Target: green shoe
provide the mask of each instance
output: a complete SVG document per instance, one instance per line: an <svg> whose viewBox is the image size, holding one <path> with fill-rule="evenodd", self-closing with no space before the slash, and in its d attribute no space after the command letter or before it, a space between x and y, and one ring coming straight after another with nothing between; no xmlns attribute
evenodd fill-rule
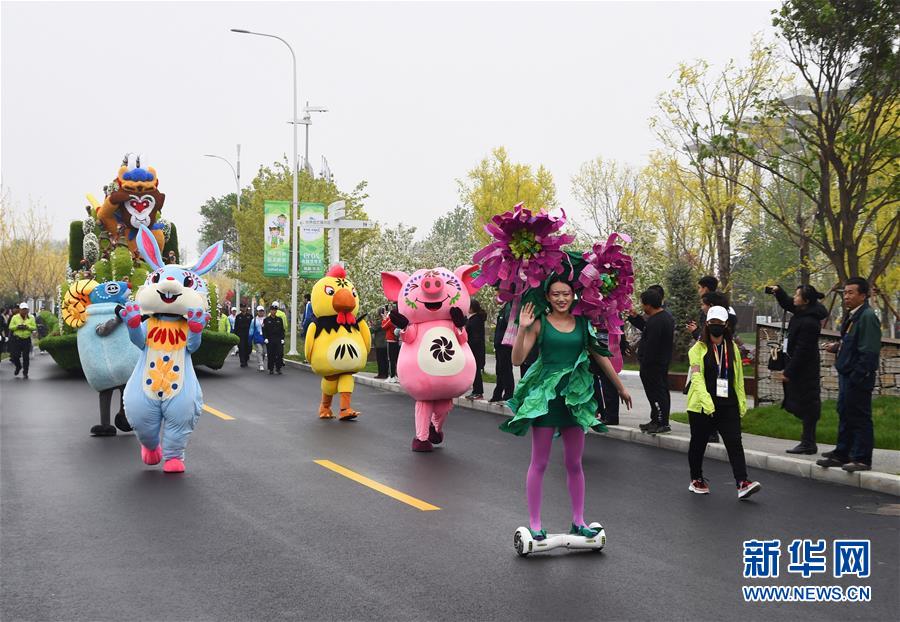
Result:
<svg viewBox="0 0 900 622"><path fill-rule="evenodd" d="M582 536L588 538L592 538L596 536L599 532L586 526L577 526L573 523L570 530L569 534Z"/></svg>
<svg viewBox="0 0 900 622"><path fill-rule="evenodd" d="M546 530L542 529L538 531L533 530L529 528L529 531L532 537L536 541L541 541L546 539L547 535Z"/></svg>

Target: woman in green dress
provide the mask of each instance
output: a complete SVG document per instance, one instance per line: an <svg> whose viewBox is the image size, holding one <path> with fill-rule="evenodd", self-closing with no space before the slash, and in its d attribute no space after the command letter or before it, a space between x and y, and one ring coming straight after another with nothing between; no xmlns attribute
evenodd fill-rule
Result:
<svg viewBox="0 0 900 622"><path fill-rule="evenodd" d="M548 464L554 431L558 430L563 440L567 480L572 506L572 525L569 533L589 537L595 536L596 532L586 526L584 518L584 480L582 460L586 432L595 422L597 404L594 398L593 377L589 369L591 356L614 383L622 401L631 409L631 398L607 358L610 354L599 342L586 319L571 313L574 297L573 285L555 274L549 278L545 290L549 311L536 320L534 304L526 302L520 313L518 331L512 354L513 365L520 365L536 343L540 343L540 355L516 388L513 398L507 402L515 416L500 426L501 430L520 436L532 429L532 456L526 479L526 490L531 534L537 540L546 539L540 517L543 475Z"/></svg>

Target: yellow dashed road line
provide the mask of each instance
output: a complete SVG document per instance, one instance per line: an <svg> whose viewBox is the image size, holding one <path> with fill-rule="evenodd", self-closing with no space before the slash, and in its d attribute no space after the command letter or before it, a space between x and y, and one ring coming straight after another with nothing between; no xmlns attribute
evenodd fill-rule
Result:
<svg viewBox="0 0 900 622"><path fill-rule="evenodd" d="M422 511L433 511L440 510L440 508L375 481L328 460L315 460L314 462L319 465L335 472L361 484Z"/></svg>
<svg viewBox="0 0 900 622"><path fill-rule="evenodd" d="M204 404L203 406L203 410L221 419L228 421L235 420L235 418L228 415L216 409Z"/></svg>

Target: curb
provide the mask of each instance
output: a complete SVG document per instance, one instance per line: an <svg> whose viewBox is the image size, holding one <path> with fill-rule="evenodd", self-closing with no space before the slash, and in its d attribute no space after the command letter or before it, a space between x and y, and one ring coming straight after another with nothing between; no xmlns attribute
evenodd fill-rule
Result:
<svg viewBox="0 0 900 622"><path fill-rule="evenodd" d="M900 476L874 471L848 473L840 469L818 467L813 461L772 454L752 449L744 449L746 462L749 467L777 472L809 479L865 489L900 497ZM625 426L610 426L607 433L598 433L591 430L590 434L622 441L637 443L683 453L688 453L689 438L669 434L659 435L645 434L638 429ZM473 401L460 398L453 398L454 406L498 415L511 416L511 411L505 406L494 405L482 400ZM405 393L399 384L389 383L366 376L355 375L355 383L397 393ZM706 457L728 462L728 457L724 445L717 443L707 445ZM311 371L309 364L285 359L286 362Z"/></svg>

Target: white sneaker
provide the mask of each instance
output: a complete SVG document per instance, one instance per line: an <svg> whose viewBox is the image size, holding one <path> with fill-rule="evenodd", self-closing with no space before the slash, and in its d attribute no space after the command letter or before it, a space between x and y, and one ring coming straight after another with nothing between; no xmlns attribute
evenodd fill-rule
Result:
<svg viewBox="0 0 900 622"><path fill-rule="evenodd" d="M264 372L264 368L263 366L259 366L258 371L262 372L263 370Z"/></svg>
<svg viewBox="0 0 900 622"><path fill-rule="evenodd" d="M762 489L761 486L758 482L745 480L738 485L738 499L745 499Z"/></svg>
<svg viewBox="0 0 900 622"><path fill-rule="evenodd" d="M688 490L694 493L699 494L709 494L710 491L705 479L700 479L696 480L692 480Z"/></svg>

